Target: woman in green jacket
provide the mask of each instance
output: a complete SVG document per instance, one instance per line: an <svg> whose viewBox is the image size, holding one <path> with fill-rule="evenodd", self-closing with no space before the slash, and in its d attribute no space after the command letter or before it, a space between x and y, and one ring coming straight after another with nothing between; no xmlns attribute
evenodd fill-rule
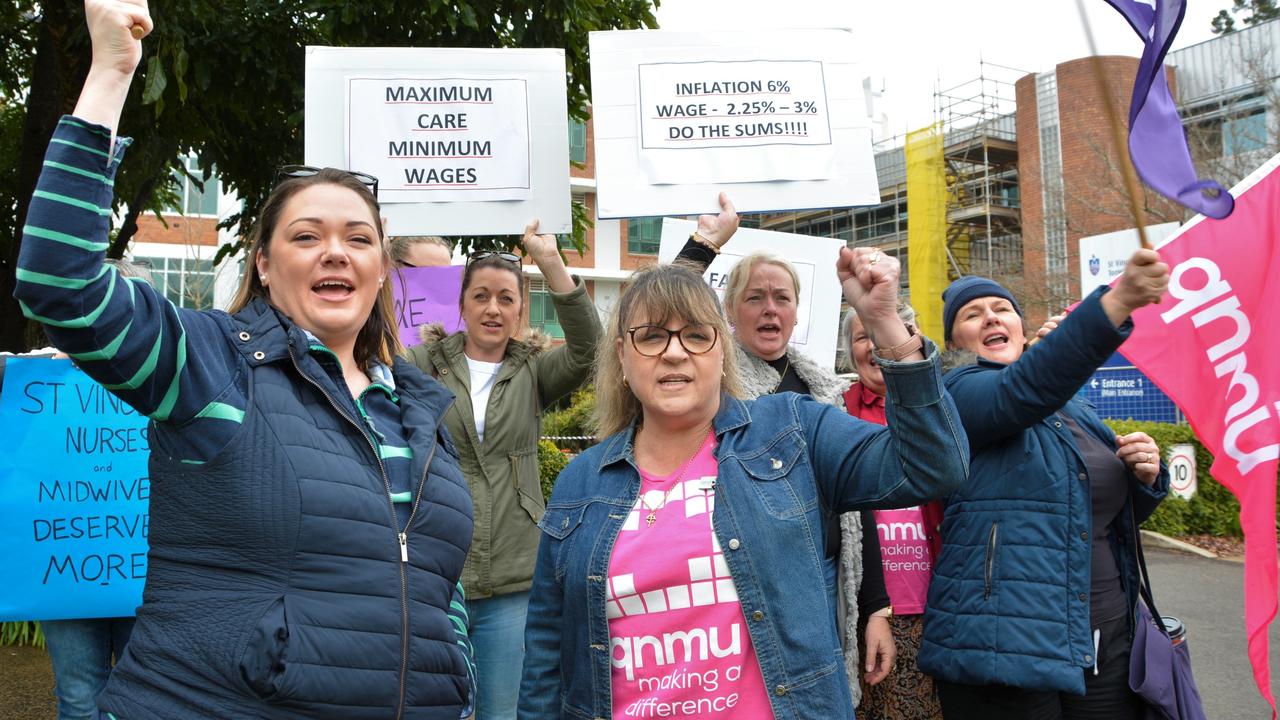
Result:
<svg viewBox="0 0 1280 720"><path fill-rule="evenodd" d="M565 344L552 350L534 338L518 339L523 314L524 280L519 258L511 253L480 252L472 255L464 272L459 306L465 329L447 336L437 330L424 332L424 343L409 350L410 361L451 389L458 398L446 416L446 425L458 449L460 464L472 491L475 517L472 545L462 576L477 667L476 720L514 719L522 665L525 619L544 506L537 457L541 414L546 407L581 385L590 375L600 328L599 317L582 281L570 275L561 257L555 236L536 234L536 220L525 229L524 248L544 277L565 336Z"/></svg>

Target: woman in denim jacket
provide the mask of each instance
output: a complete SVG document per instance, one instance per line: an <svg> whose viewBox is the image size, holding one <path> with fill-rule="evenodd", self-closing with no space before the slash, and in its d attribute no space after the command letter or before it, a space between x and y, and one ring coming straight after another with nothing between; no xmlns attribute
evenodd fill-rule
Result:
<svg viewBox="0 0 1280 720"><path fill-rule="evenodd" d="M838 270L846 295L879 340L890 397L887 428L866 423L808 397L787 392L742 402L734 354L724 351L729 331L715 295L696 272L681 266L656 266L636 274L618 302L598 358L598 420L604 441L580 456L561 473L545 514L526 631L520 710L521 718L728 717L849 718L853 712L834 616L824 580L823 520L859 507L908 506L954 490L966 479L968 449L952 403L941 387L936 347L908 331L895 314L898 262L870 249L842 250Z"/></svg>

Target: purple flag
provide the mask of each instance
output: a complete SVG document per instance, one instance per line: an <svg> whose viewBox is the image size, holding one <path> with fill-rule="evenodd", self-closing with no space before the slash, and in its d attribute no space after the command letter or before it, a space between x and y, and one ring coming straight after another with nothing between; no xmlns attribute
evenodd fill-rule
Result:
<svg viewBox="0 0 1280 720"><path fill-rule="evenodd" d="M1163 62L1185 14L1185 0L1154 0L1154 6L1141 0L1105 0L1122 14L1145 44L1134 85L1129 116L1129 148L1132 161L1141 179L1159 193L1199 213L1218 219L1227 217L1233 210L1234 200L1225 187L1215 181L1198 179L1191 160L1180 118L1169 88Z"/></svg>
<svg viewBox="0 0 1280 720"><path fill-rule="evenodd" d="M392 286L400 338L405 348L420 344L419 326L435 322L443 323L445 332L451 333L461 328L462 324L459 308L459 298L464 267L457 265L438 267L410 267L393 271L390 276Z"/></svg>

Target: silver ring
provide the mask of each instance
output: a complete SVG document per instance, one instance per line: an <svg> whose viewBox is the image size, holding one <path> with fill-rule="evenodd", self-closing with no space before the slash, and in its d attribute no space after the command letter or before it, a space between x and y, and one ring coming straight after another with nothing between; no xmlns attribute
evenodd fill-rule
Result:
<svg viewBox="0 0 1280 720"><path fill-rule="evenodd" d="M869 264L875 264L879 261L880 257L879 251L874 251L871 256L869 260Z"/></svg>

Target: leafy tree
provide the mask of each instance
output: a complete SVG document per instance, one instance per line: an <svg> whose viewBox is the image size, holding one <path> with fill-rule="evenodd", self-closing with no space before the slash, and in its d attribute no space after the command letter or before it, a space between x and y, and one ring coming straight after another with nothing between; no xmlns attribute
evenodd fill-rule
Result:
<svg viewBox="0 0 1280 720"><path fill-rule="evenodd" d="M244 200L243 212L224 220L225 227L252 217L271 188L274 167L301 160L306 45L389 47L550 47L566 49L569 111L584 120L589 96L588 32L657 26L652 10L659 0L451 0L338 2L334 0L151 0L155 31L144 43L144 55L120 124L120 134L135 139L116 181L116 208L126 208L108 254L120 257L135 233L140 212L158 211L174 198L173 171L187 173L181 158L192 152L217 169L221 180ZM58 118L73 109L90 60L81 0L18 0L0 8L0 161L11 170L0 177L0 349L20 350L39 342L12 297L22 226L47 145ZM575 243L581 251L590 218L575 206ZM471 244L514 246L519 238L463 238L464 247Z"/></svg>
<svg viewBox="0 0 1280 720"><path fill-rule="evenodd" d="M1252 26L1275 18L1280 17L1280 9L1275 0L1233 0L1232 8L1220 10L1212 20L1213 34L1227 34L1235 31L1235 16L1240 16L1245 26Z"/></svg>

